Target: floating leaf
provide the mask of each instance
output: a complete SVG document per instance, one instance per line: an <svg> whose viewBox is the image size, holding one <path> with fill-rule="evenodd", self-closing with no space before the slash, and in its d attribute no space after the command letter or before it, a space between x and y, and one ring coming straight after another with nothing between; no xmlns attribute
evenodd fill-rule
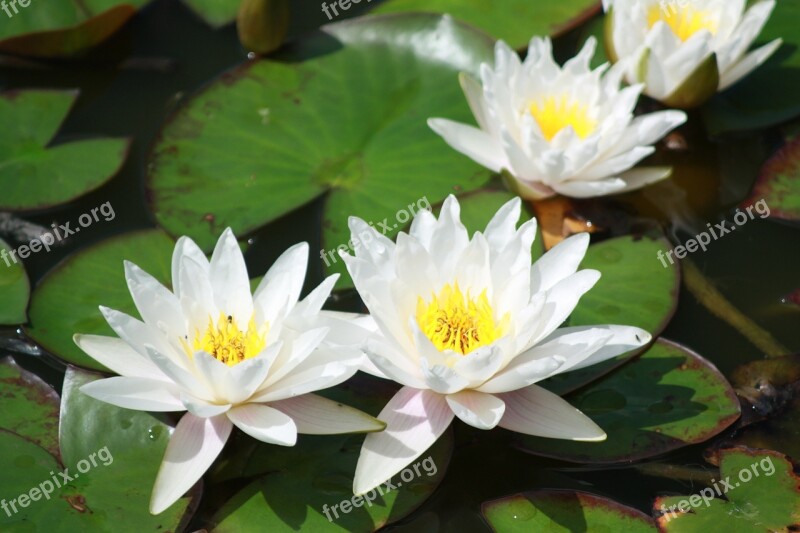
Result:
<svg viewBox="0 0 800 533"><path fill-rule="evenodd" d="M3 188L3 193L0 197L0 210L22 210L41 209L67 202L97 188L109 180L117 172L127 156L129 141L122 139L104 139L76 141L53 146L49 144L77 97L75 92L31 90L2 93L0 100L0 120L4 126L0 132L0 158L3 162L0 172L0 184Z"/></svg>
<svg viewBox="0 0 800 533"><path fill-rule="evenodd" d="M601 274L601 278L593 288L583 296L568 322L568 326L587 326L609 324L636 326L646 330L656 337L662 332L676 311L680 286L680 272L677 264L671 264L665 258L663 264L659 259L658 253L666 254L672 247L665 239L619 237L590 246L580 268L597 269ZM633 351L595 365L549 379L543 385L553 392L564 394L593 381L624 363L638 352Z"/></svg>
<svg viewBox="0 0 800 533"><path fill-rule="evenodd" d="M727 381L711 363L680 345L660 339L639 358L575 393L568 395L565 399L595 421L608 435L607 440L597 443L589 443L530 437L522 437L520 448L531 453L575 462L594 463L630 462L661 454L685 446L707 440L719 433L736 421L740 413L739 402Z"/></svg>
<svg viewBox="0 0 800 533"><path fill-rule="evenodd" d="M514 48L524 48L533 35L560 35L586 21L600 10L600 4L594 0L570 0L555 2L549 2L521 0L507 0L502 4L502 8L490 0L388 0L377 5L374 12L381 13L418 12L445 13L474 26L507 43Z"/></svg>
<svg viewBox="0 0 800 533"><path fill-rule="evenodd" d="M800 37L800 0L780 0L776 6L755 46L763 45L777 38L783 38L785 42L772 58L729 89L717 95L704 109L704 118L712 136L727 132L757 129L775 125L800 115L800 101L796 98L800 88L800 48L796 45Z"/></svg>
<svg viewBox="0 0 800 533"><path fill-rule="evenodd" d="M72 363L91 369L108 370L82 351L72 342L73 335L77 333L115 336L113 330L107 325L98 308L102 305L138 316L125 281L123 261L128 260L136 264L167 286L170 278L171 258L174 242L161 231L149 230L127 234L107 240L72 255L44 277L34 291L30 311L30 325L26 327L26 333L47 350Z"/></svg>
<svg viewBox="0 0 800 533"><path fill-rule="evenodd" d="M301 435L296 446L290 449L253 442L249 453L233 452L241 457L232 459L237 466L227 465L227 476L238 468L241 476L269 472L247 486L226 503L212 520L218 524L215 530L220 533L246 530L252 523L267 531L374 531L409 514L436 489L444 476L453 447L453 432L449 429L431 448L373 495L371 502L353 496L353 476L364 435L331 435L321 436ZM322 393L328 397L376 415L397 389L394 384L360 376L343 385ZM351 507L340 503L348 500Z"/></svg>
<svg viewBox="0 0 800 533"><path fill-rule="evenodd" d="M482 507L483 515L497 533L525 533L533 531L546 531L550 533L565 533L581 531L609 531L637 533L651 533L657 531L654 521L648 516L640 511L620 504L612 500L581 491L553 490L541 490L511 496L484 503Z"/></svg>
<svg viewBox="0 0 800 533"><path fill-rule="evenodd" d="M454 151L427 127L426 118L437 115L467 121L471 115L456 78L459 70L476 71L480 62L492 58L492 41L446 17L419 15L369 17L328 25L274 59L247 62L210 85L181 108L164 129L154 149L147 185L152 208L159 223L173 235L191 235L206 251L212 247L222 229L229 226L242 236L329 191L324 211L324 245L329 249L348 243L347 217L354 214L374 223L386 219L395 224L396 213L420 202L424 196L432 205L444 199L448 193L475 189L487 180L490 173ZM331 269L344 272L339 261Z"/></svg>
<svg viewBox="0 0 800 533"><path fill-rule="evenodd" d="M10 356L0 360L0 389L3 397L2 410L0 410L0 428L13 432L29 440L45 449L57 458L59 454L58 433L58 425L60 400L58 394L46 383L34 374L22 368Z"/></svg>
<svg viewBox="0 0 800 533"><path fill-rule="evenodd" d="M771 217L796 222L800 221L800 139L796 139L788 143L769 160L765 164L749 198L742 207L747 208L761 201L765 202L769 209Z"/></svg>
<svg viewBox="0 0 800 533"><path fill-rule="evenodd" d="M12 21L0 27L0 52L11 54L43 58L77 57L83 54L95 46L103 42L120 29L136 12L135 8L144 4L148 0L63 0L58 2L49 2L45 8L36 5L24 7L20 3L8 2L10 12L15 10ZM0 12L0 16L8 13Z"/></svg>
<svg viewBox="0 0 800 533"><path fill-rule="evenodd" d="M241 0L184 0L184 3L188 5L190 9L203 18L206 22L212 26L217 27L233 22L235 20Z"/></svg>
<svg viewBox="0 0 800 533"><path fill-rule="evenodd" d="M10 255L11 248L4 241L0 240L0 262L0 324L9 325L24 323L27 319L26 312L30 295L30 284L24 268L21 262Z"/></svg>
<svg viewBox="0 0 800 533"><path fill-rule="evenodd" d="M720 480L690 496L661 497L655 500L653 509L658 518L659 530L670 533L705 533L712 530L731 531L792 531L800 527L800 478L794 472L795 468L789 457L773 451L744 448L732 448L719 451Z"/></svg>

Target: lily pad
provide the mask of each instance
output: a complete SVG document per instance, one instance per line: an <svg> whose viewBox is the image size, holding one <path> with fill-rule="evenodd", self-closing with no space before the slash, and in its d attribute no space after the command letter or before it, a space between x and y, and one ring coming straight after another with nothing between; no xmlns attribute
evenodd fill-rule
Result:
<svg viewBox="0 0 800 533"><path fill-rule="evenodd" d="M603 442L589 443L530 437L522 437L518 447L531 453L574 462L607 464L636 461L710 439L734 423L740 415L739 401L727 381L711 363L686 348L660 338L647 352L591 385L565 397L568 402L582 411L606 431L608 438Z"/></svg>
<svg viewBox="0 0 800 533"><path fill-rule="evenodd" d="M551 533L586 531L623 531L633 533L656 532L655 522L650 517L638 510L625 506L607 498L580 491L554 490L541 490L511 496L484 503L482 507L483 515L495 531L505 533L544 531Z"/></svg>
<svg viewBox="0 0 800 533"><path fill-rule="evenodd" d="M114 336L113 330L107 325L98 308L102 305L138 316L125 281L123 261L128 260L136 264L165 284L169 283L171 271L171 259L174 243L166 234L157 230L147 230L127 234L104 241L72 255L45 276L33 292L30 311L30 325L25 328L26 333L48 351L71 363L92 369L107 371L104 367L80 350L72 340L74 333L107 335Z"/></svg>
<svg viewBox="0 0 800 533"><path fill-rule="evenodd" d="M51 141L77 98L77 92L30 90L3 93L0 97L0 120L5 125L0 132L0 160L4 161L0 169L0 183L4 191L0 199L0 210L26 210L41 209L68 202L102 185L116 174L127 156L130 141L123 139L102 139L74 141L53 146Z"/></svg>
<svg viewBox="0 0 800 533"><path fill-rule="evenodd" d="M766 162L754 187L749 200L744 203L743 208L751 206L762 200L769 206L770 216L788 221L800 222L800 139L795 139L787 144Z"/></svg>
<svg viewBox="0 0 800 533"><path fill-rule="evenodd" d="M800 478L795 474L796 468L788 457L775 451L757 450L746 448L732 448L719 451L720 481L689 496L660 497L654 502L653 511L658 517L658 526L661 531L672 533L705 533L710 530L733 531L794 531L800 526Z"/></svg>
<svg viewBox="0 0 800 533"><path fill-rule="evenodd" d="M3 408L0 412L0 428L13 432L40 446L55 457L59 457L58 427L60 399L57 393L46 383L34 374L22 368L10 356L0 360L0 388L3 392Z"/></svg>
<svg viewBox="0 0 800 533"><path fill-rule="evenodd" d="M608 324L636 326L646 330L656 337L662 332L676 311L680 287L680 271L677 262L673 265L665 258L662 264L658 257L659 252L665 254L672 248L664 238L649 238L620 237L589 246L581 267L595 269L601 272L601 278L593 288L583 296L568 322L567 326L588 326ZM642 350L637 350L577 371L557 375L542 384L550 390L559 394L565 394L595 380L623 364Z"/></svg>
<svg viewBox="0 0 800 533"><path fill-rule="evenodd" d="M478 28L498 39L502 39L515 48L524 48L533 35L545 35L558 36L583 23L600 11L600 3L595 0L570 0L554 2L519 0L506 0L500 9L497 3L487 0L388 0L377 5L373 12L382 13L415 12L446 13Z"/></svg>
<svg viewBox="0 0 800 533"><path fill-rule="evenodd" d="M354 497L352 489L353 476L364 435L331 435L321 436L301 435L296 446L288 448L249 442L250 452L235 460L236 467L227 466L227 476L238 469L240 475L268 472L245 487L222 507L212 521L218 524L215 530L220 533L246 530L252 523L267 531L328 531L371 532L404 517L419 506L436 488L444 477L453 448L453 433L451 428L426 452L378 491L366 494L370 501ZM396 385L358 375L345 384L322 392L325 396L376 415L397 389Z"/></svg>
<svg viewBox="0 0 800 533"><path fill-rule="evenodd" d="M79 392L78 388L97 377L74 369L69 369L65 377L61 414L61 448L65 469L44 449L0 430L0 463L4 473L3 496L10 500L25 492L33 495L32 489L38 487L44 490L44 481L59 480L58 486L49 485L52 495L34 502L10 516L0 512L0 523L5 531L29 531L33 523L36 530L63 531L170 531L179 530L193 496L185 496L159 516L149 514L148 504L153 483L169 438L170 428L148 414L119 408L92 399Z"/></svg>
<svg viewBox="0 0 800 533"><path fill-rule="evenodd" d="M172 235L190 235L206 250L212 248L221 230L228 226L242 236L328 192L324 213L324 244L329 250L348 242L347 216L355 215L369 221L382 221L426 197L432 205L444 199L448 193L475 189L488 180L489 172L451 149L427 127L426 118L437 115L467 121L471 115L456 78L460 70L475 72L482 61L492 60L492 40L446 17L420 14L414 15L368 17L331 24L273 58L248 62L219 78L179 109L166 126L154 148L147 184L152 209L159 223ZM344 272L339 261L331 269Z"/></svg>
<svg viewBox="0 0 800 533"><path fill-rule="evenodd" d="M15 259L8 253L12 250L4 241L0 240L0 257L7 258L0 261L0 324L7 325L21 324L27 320L26 312L30 295L30 285L28 277L19 259Z"/></svg>
<svg viewBox="0 0 800 533"><path fill-rule="evenodd" d="M194 12L205 20L209 24L214 27L218 27L233 22L236 17L240 2L240 0L183 0L190 8Z"/></svg>
<svg viewBox="0 0 800 533"><path fill-rule="evenodd" d="M136 14L136 7L143 5L148 0L64 0L47 4L46 8L33 4L26 7L8 2L13 19L0 28L0 52L31 57L46 58L77 57L106 40L128 22Z"/></svg>
<svg viewBox="0 0 800 533"><path fill-rule="evenodd" d="M800 48L796 45L800 38L800 0L782 0L777 2L774 10L755 46L765 44L777 38L783 38L785 42L779 50L764 64L731 88L719 94L709 102L703 111L705 121L712 136L728 132L759 129L782 123L800 114L800 103L796 96L800 90Z"/></svg>

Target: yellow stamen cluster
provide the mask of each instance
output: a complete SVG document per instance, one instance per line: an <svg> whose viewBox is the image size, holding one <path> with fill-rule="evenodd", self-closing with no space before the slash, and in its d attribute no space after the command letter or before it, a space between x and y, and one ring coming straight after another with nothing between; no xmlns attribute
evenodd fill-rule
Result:
<svg viewBox="0 0 800 533"><path fill-rule="evenodd" d="M551 96L532 102L529 107L529 111L538 124L546 140L550 141L564 128L571 126L579 137L583 139L596 131L597 121L591 115L587 106L566 95L557 96Z"/></svg>
<svg viewBox="0 0 800 533"><path fill-rule="evenodd" d="M266 332L260 332L252 317L245 331L241 331L234 317L225 315L221 313L216 323L209 317L209 324L203 333L197 329L190 354L201 350L210 354L220 361L231 367L247 359L254 357L263 350L266 344Z"/></svg>
<svg viewBox="0 0 800 533"><path fill-rule="evenodd" d="M701 30L707 30L714 35L717 31L718 24L707 11L700 10L685 0L673 0L666 2L660 2L649 8L648 15L648 27L652 28L657 22L662 21L668 25L679 39L685 41Z"/></svg>
<svg viewBox="0 0 800 533"><path fill-rule="evenodd" d="M495 321L493 311L484 290L477 299L470 298L469 293L465 296L456 283L454 287L448 284L443 287L438 295L434 294L427 304L420 296L417 306L416 319L421 330L432 342L439 351L450 350L465 355L482 346L489 345L504 334L508 320L506 316L499 322Z"/></svg>

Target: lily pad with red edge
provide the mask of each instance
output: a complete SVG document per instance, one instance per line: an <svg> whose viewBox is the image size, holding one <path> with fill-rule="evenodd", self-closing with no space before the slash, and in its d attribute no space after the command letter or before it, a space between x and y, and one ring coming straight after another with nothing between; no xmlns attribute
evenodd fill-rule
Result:
<svg viewBox="0 0 800 533"><path fill-rule="evenodd" d="M565 533L581 531L601 531L635 533L649 533L657 531L653 519L640 511L603 497L582 491L556 490L539 490L515 495L483 503L482 508L483 516L494 530L500 533L526 533L534 531L546 531L550 533Z"/></svg>
<svg viewBox="0 0 800 533"><path fill-rule="evenodd" d="M129 139L94 139L71 141L53 140L78 97L77 91L24 90L0 93L0 121L4 125L0 132L0 158L3 162L0 172L0 185L4 193L0 196L0 210L14 211L25 210L38 210L65 203L96 189L111 179L119 170L128 155Z"/></svg>
<svg viewBox="0 0 800 533"><path fill-rule="evenodd" d="M0 262L0 324L7 325L14 325L23 323L27 321L27 309L30 296L30 283L26 272L19 257L11 255L12 248L0 238Z"/></svg>
<svg viewBox="0 0 800 533"><path fill-rule="evenodd" d="M19 366L11 357L0 358L0 388L2 392L3 402L0 411L0 428L14 433L40 446L53 456L59 457L58 430L60 399L56 391L36 375Z"/></svg>
<svg viewBox="0 0 800 533"><path fill-rule="evenodd" d="M448 147L426 124L427 117L442 116L466 122L472 116L458 82L459 71L476 72L481 62L492 60L492 41L484 35L447 17L421 14L364 17L329 25L268 59L247 62L213 82L182 106L166 125L154 147L147 181L148 197L158 223L173 235L191 235L204 250L211 250L221 230L230 225L240 237L327 193L320 230L323 234L323 249L331 250L350 241L347 217L356 215L370 222L389 221L391 237L403 226L395 215L425 197L433 206L451 193L471 191L488 182L490 172ZM329 273L346 273L341 260L330 265Z"/></svg>
<svg viewBox="0 0 800 533"><path fill-rule="evenodd" d="M657 498L653 505L653 512L657 517L659 530L668 533L706 533L710 531L793 531L800 527L800 477L796 474L797 468L787 456L774 451L737 447L720 451L719 460L720 471L719 480L710 487L699 488L694 494L685 496L666 496Z"/></svg>
<svg viewBox="0 0 800 533"><path fill-rule="evenodd" d="M796 139L787 143L773 156L765 164L748 200L742 206L743 210L754 206L753 214L760 216L765 212L764 202L770 211L769 216L796 223L800 222L800 139Z"/></svg>
<svg viewBox="0 0 800 533"><path fill-rule="evenodd" d="M86 354L75 345L72 337L77 333L116 336L112 329L108 326L99 310L100 305L121 311L139 318L125 280L123 261L131 261L169 287L171 272L171 260L174 244L171 238L159 230L146 230L120 235L79 251L69 257L45 275L33 292L30 310L30 324L25 327L25 333L51 353L69 362L86 368L107 371L104 367ZM69 309L70 313L63 313L62 309Z"/></svg>
<svg viewBox="0 0 800 533"><path fill-rule="evenodd" d="M538 455L579 463L608 464L638 461L710 439L732 425L740 417L740 404L730 385L712 363L684 347L661 338L637 359L628 363L592 384L564 397L568 402L588 416L608 434L604 442L580 442L524 436L519 437L517 445L522 450Z"/></svg>
<svg viewBox="0 0 800 533"><path fill-rule="evenodd" d="M505 0L501 7L491 0L387 0L376 5L373 12L378 13L424 12L429 13L447 13L460 20L484 31L496 38L506 41L511 47L518 49L526 47L531 37L535 35L556 37L565 33L587 21L601 10L600 2L593 0L562 0L557 2L521 0Z"/></svg>
<svg viewBox="0 0 800 533"><path fill-rule="evenodd" d="M655 237L645 236L638 238L627 236L607 240L590 246L580 267L598 270L601 274L600 281L583 296L567 322L566 326L625 325L639 327L649 332L655 338L662 332L676 311L680 288L680 270L678 264L672 264L665 259L663 263L659 260L659 252L664 256L672 247L662 236ZM562 395L590 383L625 363L643 350L639 349L589 367L558 375L541 384L552 391Z"/></svg>
<svg viewBox="0 0 800 533"><path fill-rule="evenodd" d="M69 367L64 380L60 425L60 441L63 464L76 479L72 485L81 498L80 503L87 511L83 517L89 525L79 530L106 531L156 531L181 531L193 513L201 492L199 484L161 514L154 516L148 510L153 485L173 429L163 418L150 413L117 407L94 399L80 392L80 387L102 376ZM61 513L52 512L43 517L37 517L35 524L44 529L44 524L58 520ZM70 531L53 525L49 530Z"/></svg>
<svg viewBox="0 0 800 533"><path fill-rule="evenodd" d="M265 444L246 437L229 445L225 457L211 477L210 483L237 477L259 476L225 503L212 519L219 533L243 531L253 524L266 531L372 532L407 516L430 496L444 478L454 446L454 435L451 427L428 450L375 493L370 504L360 498L348 512L343 512L339 506L335 512L331 508L346 500L353 502L353 478L364 435L300 435L296 446L288 448ZM397 384L358 374L346 383L319 393L329 398L362 410L376 416L398 388Z"/></svg>
<svg viewBox="0 0 800 533"><path fill-rule="evenodd" d="M46 8L30 5L24 8L19 6L11 21L0 28L0 52L8 54L47 59L79 57L106 40L126 24L136 13L136 8L145 4L147 0L61 0L57 2L49 2Z"/></svg>

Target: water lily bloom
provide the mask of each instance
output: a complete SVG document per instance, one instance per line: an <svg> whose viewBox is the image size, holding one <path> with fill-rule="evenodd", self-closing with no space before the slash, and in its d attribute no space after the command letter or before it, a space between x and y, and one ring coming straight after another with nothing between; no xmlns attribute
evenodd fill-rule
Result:
<svg viewBox="0 0 800 533"><path fill-rule="evenodd" d="M623 68L619 66L609 69L606 64L593 70L589 66L596 48L596 39L589 38L580 53L561 67L553 60L551 40L533 38L525 62L501 40L495 45L495 67L482 63L480 71L482 84L465 74L460 75L461 84L479 128L443 119L429 119L429 126L451 146L492 171L503 172L511 188L523 198L537 200L558 194L579 198L593 197L626 192L668 177L672 169L663 167L632 169L635 165L655 151L652 144L686 120L685 113L673 110L657 112L634 118L633 111L642 89L641 85L620 89Z"/></svg>
<svg viewBox="0 0 800 533"><path fill-rule="evenodd" d="M606 13L607 35L606 44L611 58L626 63L626 78L631 83L644 83L646 94L673 107L690 108L700 105L716 93L733 85L768 59L781 45L781 39L777 39L751 52L747 52L769 18L776 4L775 0L762 0L754 3L745 11L747 0L603 0Z"/></svg>
<svg viewBox="0 0 800 533"><path fill-rule="evenodd" d="M343 320L319 313L337 278L330 276L303 300L297 302L304 282L308 253L306 242L291 247L275 262L252 295L244 257L230 228L223 233L209 261L193 241L183 236L178 242L172 258L172 292L138 267L126 261L125 272L128 287L142 320L101 306L102 315L120 338L77 334L74 341L89 355L119 375L84 385L80 390L93 398L129 409L149 411L186 411L172 434L153 489L150 511L156 515L170 506L202 476L221 451L234 425L259 441L293 447L298 433L321 434L379 431L385 424L365 414L312 393L347 380L358 368L364 354L346 346L349 325Z"/></svg>
<svg viewBox="0 0 800 533"><path fill-rule="evenodd" d="M484 233L476 232L471 239L460 220L460 206L452 195L445 201L438 221L428 210L417 213L408 234L400 233L395 244L358 218L349 219L353 236L371 232L373 239L357 249L355 257L342 253L346 266L379 331L365 341L365 351L371 363L363 369L404 385L378 415L387 425L386 431L366 436L355 472L354 492L361 495L389 479L430 447L456 417L476 428L487 430L498 426L523 434L593 442L605 439L604 431L562 398L535 384L553 375L591 365L648 343L652 337L641 328L622 326L567 327L558 329L577 305L579 298L597 282L601 274L593 270L577 270L589 243L588 234L580 234L563 241L532 265L530 249L536 233L535 219L515 229L522 207L518 197L504 205L491 220Z"/></svg>

